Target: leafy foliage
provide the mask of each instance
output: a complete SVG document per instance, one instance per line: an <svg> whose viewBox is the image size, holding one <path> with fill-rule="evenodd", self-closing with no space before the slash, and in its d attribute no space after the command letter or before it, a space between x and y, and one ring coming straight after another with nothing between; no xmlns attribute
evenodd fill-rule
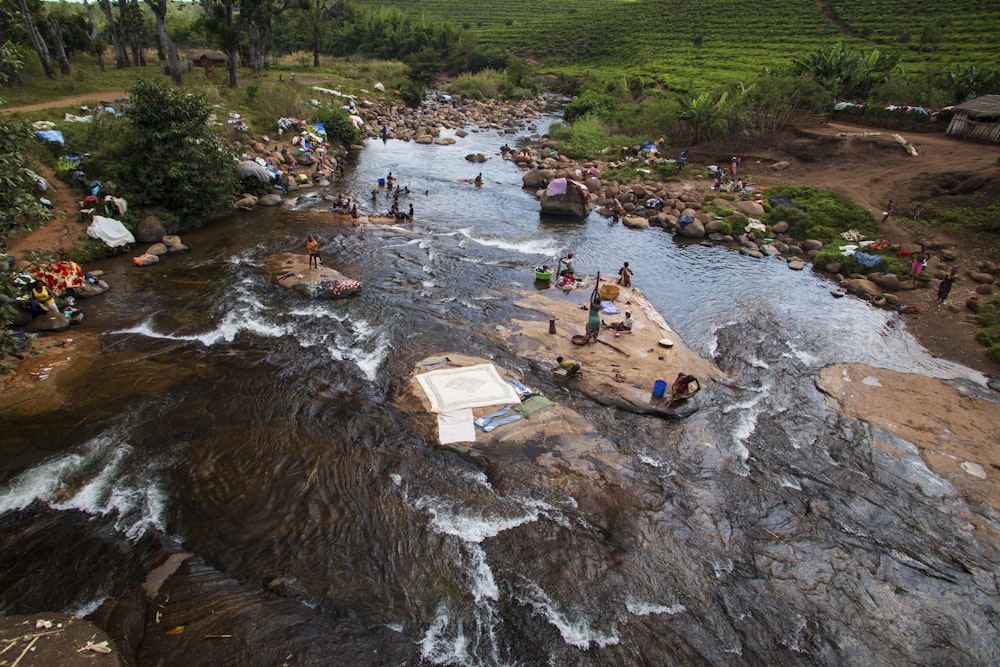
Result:
<svg viewBox="0 0 1000 667"><path fill-rule="evenodd" d="M360 143L362 139L361 131L350 121L349 114L343 109L328 106L319 113L318 120L324 124L328 138L331 142L336 141L346 145Z"/></svg>
<svg viewBox="0 0 1000 667"><path fill-rule="evenodd" d="M237 193L236 156L232 148L208 123L211 110L203 97L141 80L130 91L130 107L126 116L127 122L119 144L113 150L113 175L132 207L154 206L168 209L182 217L199 217L230 209Z"/></svg>
<svg viewBox="0 0 1000 667"><path fill-rule="evenodd" d="M875 237L878 232L877 222L868 210L841 195L813 187L803 186L782 186L768 190L769 202L779 197L786 197L792 202L792 206L782 205L771 207L765 216L765 223L772 226L781 220L789 223L789 234L800 239L812 238L826 242L839 237L842 232L854 229L869 237Z"/></svg>

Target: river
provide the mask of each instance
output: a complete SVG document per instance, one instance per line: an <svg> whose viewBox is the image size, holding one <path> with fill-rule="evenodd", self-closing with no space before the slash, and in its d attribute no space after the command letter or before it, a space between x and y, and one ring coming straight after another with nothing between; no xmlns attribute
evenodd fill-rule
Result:
<svg viewBox="0 0 1000 667"><path fill-rule="evenodd" d="M355 196L370 210L370 190L390 170L410 192L416 220L403 226L332 223L314 192L286 207L238 213L183 238L191 250L139 271L126 256L100 263L113 290L84 303L85 326L101 332L100 351L64 381L74 401L55 407L43 422L0 416L0 611L7 614L49 609L88 614L142 578L164 546L195 555L201 567L257 606L248 614L261 638L227 655L181 634L184 661L152 648L139 651L140 664L716 665L985 664L1000 662L996 551L978 538L966 516L985 510L968 506L954 487L928 470L911 444L832 412L813 383L823 365L851 361L981 385L977 372L928 356L893 315L851 298L833 299L823 278L724 248L685 243L660 229L631 230L593 214L585 223L540 219L536 198L520 188L522 171L497 155L514 138L483 130L447 146L371 140L329 192ZM513 305L518 291L534 289L532 268L570 251L582 272L613 271L628 260L639 286L687 344L727 373L697 415L677 423L619 412L558 391L545 377L534 382L594 422L616 460L591 480L566 480L514 454L465 456L409 431L393 400L417 359L451 349L517 367L518 360L481 331L523 313ZM360 298L340 302L307 301L270 283L262 260L281 251L303 252L308 233L319 237L323 262L365 283ZM866 444L873 437L890 440L902 453L892 458ZM476 165L463 157L481 150L492 158ZM484 187L463 183L482 171Z"/></svg>

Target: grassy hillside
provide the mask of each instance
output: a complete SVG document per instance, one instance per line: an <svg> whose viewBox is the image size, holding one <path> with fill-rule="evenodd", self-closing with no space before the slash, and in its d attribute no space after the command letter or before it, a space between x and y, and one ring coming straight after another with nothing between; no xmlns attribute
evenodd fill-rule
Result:
<svg viewBox="0 0 1000 667"><path fill-rule="evenodd" d="M911 70L960 64L1000 68L1000 4L992 0L830 0L638 0L567 0L561 3L539 3L533 0L482 1L471 3L460 0L356 0L363 5L400 7L409 12L444 17L475 33L481 45L546 60L546 70L575 74L598 71L649 76L676 90L695 90L714 84L752 78L767 66L781 65L796 56L842 41L860 49L880 48L902 51L904 67Z"/></svg>

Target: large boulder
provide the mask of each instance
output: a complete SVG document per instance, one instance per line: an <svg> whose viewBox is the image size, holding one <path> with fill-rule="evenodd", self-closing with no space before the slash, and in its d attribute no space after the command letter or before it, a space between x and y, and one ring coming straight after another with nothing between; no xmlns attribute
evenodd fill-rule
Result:
<svg viewBox="0 0 1000 667"><path fill-rule="evenodd" d="M526 172L522 178L523 187L526 188L536 189L544 187L555 178L555 171L544 169L536 169Z"/></svg>
<svg viewBox="0 0 1000 667"><path fill-rule="evenodd" d="M882 291L876 283L864 278L853 278L844 280L840 286L849 292L868 299L881 295Z"/></svg>
<svg viewBox="0 0 1000 667"><path fill-rule="evenodd" d="M969 274L970 279L977 283L986 284L991 284L995 282L995 278L988 273L980 271L971 271Z"/></svg>
<svg viewBox="0 0 1000 667"><path fill-rule="evenodd" d="M625 216L622 220L624 225L630 228L648 228L650 225L648 218L629 216Z"/></svg>
<svg viewBox="0 0 1000 667"><path fill-rule="evenodd" d="M469 154L465 156L466 160L471 162L480 163L487 161L487 156L483 153L479 153Z"/></svg>
<svg viewBox="0 0 1000 667"><path fill-rule="evenodd" d="M879 286L883 291L898 292L905 288L899 279L895 274L887 273L873 273L869 275L869 280Z"/></svg>
<svg viewBox="0 0 1000 667"><path fill-rule="evenodd" d="M162 238L162 242L167 248L169 252L178 252L188 250L188 248L181 240L179 236L175 235L167 235Z"/></svg>
<svg viewBox="0 0 1000 667"><path fill-rule="evenodd" d="M281 204L282 199L280 195L274 194L265 195L258 200L258 204L262 206L277 206Z"/></svg>
<svg viewBox="0 0 1000 667"><path fill-rule="evenodd" d="M763 206L755 201L745 200L741 200L736 203L739 210L748 216L757 218L761 218L765 212Z"/></svg>
<svg viewBox="0 0 1000 667"><path fill-rule="evenodd" d="M25 327L25 331L32 333L53 332L63 331L70 326L70 320L61 313L52 311L46 311L46 312L33 318Z"/></svg>
<svg viewBox="0 0 1000 667"><path fill-rule="evenodd" d="M680 228L678 233L682 236L690 238L703 238L707 235L703 223L699 220L696 219Z"/></svg>
<svg viewBox="0 0 1000 667"><path fill-rule="evenodd" d="M159 241L166 233L165 227L158 217L154 214L150 214L143 217L137 225L134 231L134 235L137 242L144 243L154 243Z"/></svg>

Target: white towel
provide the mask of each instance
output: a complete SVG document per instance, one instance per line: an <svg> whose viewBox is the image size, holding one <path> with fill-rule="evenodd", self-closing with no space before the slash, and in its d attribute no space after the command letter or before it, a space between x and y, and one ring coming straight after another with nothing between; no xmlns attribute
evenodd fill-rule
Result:
<svg viewBox="0 0 1000 667"><path fill-rule="evenodd" d="M439 440L440 444L447 444L459 442L475 442L476 438L473 414L472 408L463 408L458 410L438 412Z"/></svg>

